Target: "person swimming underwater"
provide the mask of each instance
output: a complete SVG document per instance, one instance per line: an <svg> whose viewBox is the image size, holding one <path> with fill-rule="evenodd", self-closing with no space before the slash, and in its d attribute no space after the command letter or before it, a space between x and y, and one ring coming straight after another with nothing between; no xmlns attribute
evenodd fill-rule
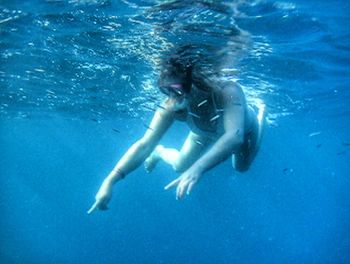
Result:
<svg viewBox="0 0 350 264"><path fill-rule="evenodd" d="M247 104L244 93L240 86L233 81L206 75L198 64L183 59L176 54L165 62L158 84L160 89L167 97L156 111L150 124L144 135L131 146L117 163L114 168L104 180L95 197L95 202L89 210L89 214L97 210L106 210L112 196L112 191L114 184L124 178L143 163L147 171L151 172L159 161L162 160L171 165L174 170L181 175L168 184L165 189L176 188L176 199L182 198L186 194L190 194L195 185L205 173L225 160L232 157L232 165L238 172L244 172L248 170L258 151L261 141L264 117L264 106L255 110ZM180 150L165 147L159 144L161 139L175 121L186 122L190 130L185 142Z"/></svg>

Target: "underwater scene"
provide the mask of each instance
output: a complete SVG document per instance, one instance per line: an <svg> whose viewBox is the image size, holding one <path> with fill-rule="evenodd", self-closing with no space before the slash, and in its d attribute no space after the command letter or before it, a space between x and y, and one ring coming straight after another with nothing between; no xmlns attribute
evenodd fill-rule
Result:
<svg viewBox="0 0 350 264"><path fill-rule="evenodd" d="M350 1L342 0L324 1L210 0L0 0L0 211L0 264L75 263L95 264L132 263L172 264L183 263L296 264L325 263L350 264ZM213 141L220 159L210 163L210 148L201 160L207 167L198 181L184 183L190 195L179 195L180 182L173 181L189 175L194 171L178 172L164 162L159 162L151 173L146 172L143 162L155 145L132 148L147 134L154 140L158 131L165 130L164 100L183 97L196 103L198 109L214 97L186 97L197 83L202 84L206 93L223 83L229 83L245 96L244 105L265 108L259 151L247 171L234 170L230 156L223 154L229 146ZM161 144L172 149L180 149L192 129L184 122L174 122L159 138ZM120 178L113 188L113 195L100 204L101 184L122 157L123 168L114 170ZM182 61L177 73L182 76L166 86L164 76L170 72L164 69L166 63L180 57ZM200 124L223 123L226 130L232 123L214 114ZM162 122L156 131L150 120L158 113ZM205 114L187 112L192 119ZM135 166L126 172L122 169L129 163ZM164 188L174 182L173 188ZM95 203L95 209L87 213Z"/></svg>

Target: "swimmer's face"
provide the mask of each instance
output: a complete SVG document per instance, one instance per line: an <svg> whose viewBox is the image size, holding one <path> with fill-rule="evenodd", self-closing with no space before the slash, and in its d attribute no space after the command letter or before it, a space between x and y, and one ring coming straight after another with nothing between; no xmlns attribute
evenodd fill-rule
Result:
<svg viewBox="0 0 350 264"><path fill-rule="evenodd" d="M161 91L165 94L169 96L176 97L183 97L185 94L190 92L191 84L190 72L188 67L184 67L175 63L167 63L164 67L161 73L158 84Z"/></svg>
<svg viewBox="0 0 350 264"><path fill-rule="evenodd" d="M175 109L179 110L187 107L189 101L191 88L192 84L192 68L186 63L181 62L181 60L177 60L180 58L173 57L166 62L163 66L159 80L158 84L161 91L163 93L173 100Z"/></svg>
<svg viewBox="0 0 350 264"><path fill-rule="evenodd" d="M183 86L181 83L172 83L167 86L160 86L161 91L169 97L175 101L175 106L176 110L178 110L186 108L188 104L188 94L184 91Z"/></svg>
<svg viewBox="0 0 350 264"><path fill-rule="evenodd" d="M169 96L176 97L181 97L185 95L185 91L182 83L178 82L170 82L170 83L163 85L160 86L160 90L165 94Z"/></svg>

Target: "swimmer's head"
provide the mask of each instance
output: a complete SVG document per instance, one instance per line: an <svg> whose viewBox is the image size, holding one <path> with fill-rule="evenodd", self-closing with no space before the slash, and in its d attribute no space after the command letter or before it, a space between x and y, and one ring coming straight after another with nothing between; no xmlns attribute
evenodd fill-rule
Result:
<svg viewBox="0 0 350 264"><path fill-rule="evenodd" d="M164 94L168 95L181 96L189 93L191 89L192 83L192 67L189 63L185 63L180 60L178 56L173 56L163 64L163 70L161 71L160 78L158 82L160 89Z"/></svg>

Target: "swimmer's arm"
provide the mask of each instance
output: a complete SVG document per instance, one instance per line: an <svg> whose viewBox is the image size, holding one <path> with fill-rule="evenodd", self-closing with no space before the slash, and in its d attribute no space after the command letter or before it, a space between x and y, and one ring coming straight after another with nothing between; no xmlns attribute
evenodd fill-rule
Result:
<svg viewBox="0 0 350 264"><path fill-rule="evenodd" d="M172 111L172 106L173 102L168 98L155 113L153 118L150 124L143 137L134 143L127 151L122 157L111 172L105 179L113 183L123 178L128 174L140 166L144 161L151 153L157 145L161 138L172 124L174 120L174 111Z"/></svg>
<svg viewBox="0 0 350 264"><path fill-rule="evenodd" d="M108 204L112 196L112 190L115 183L123 178L132 171L139 167L155 147L168 128L170 127L174 120L174 112L171 107L171 100L167 100L156 112L149 127L142 138L132 145L123 156L110 173L104 180L95 197L95 202L88 211L88 215L97 210L104 210L108 209Z"/></svg>
<svg viewBox="0 0 350 264"><path fill-rule="evenodd" d="M193 164L193 169L198 170L199 174L201 174L209 170L228 158L234 153L236 153L244 140L244 132L245 110L246 105L245 102L245 98L243 92L240 87L232 87L223 89L222 93L224 100L224 110L223 115L224 126L225 132L214 144L198 161Z"/></svg>

